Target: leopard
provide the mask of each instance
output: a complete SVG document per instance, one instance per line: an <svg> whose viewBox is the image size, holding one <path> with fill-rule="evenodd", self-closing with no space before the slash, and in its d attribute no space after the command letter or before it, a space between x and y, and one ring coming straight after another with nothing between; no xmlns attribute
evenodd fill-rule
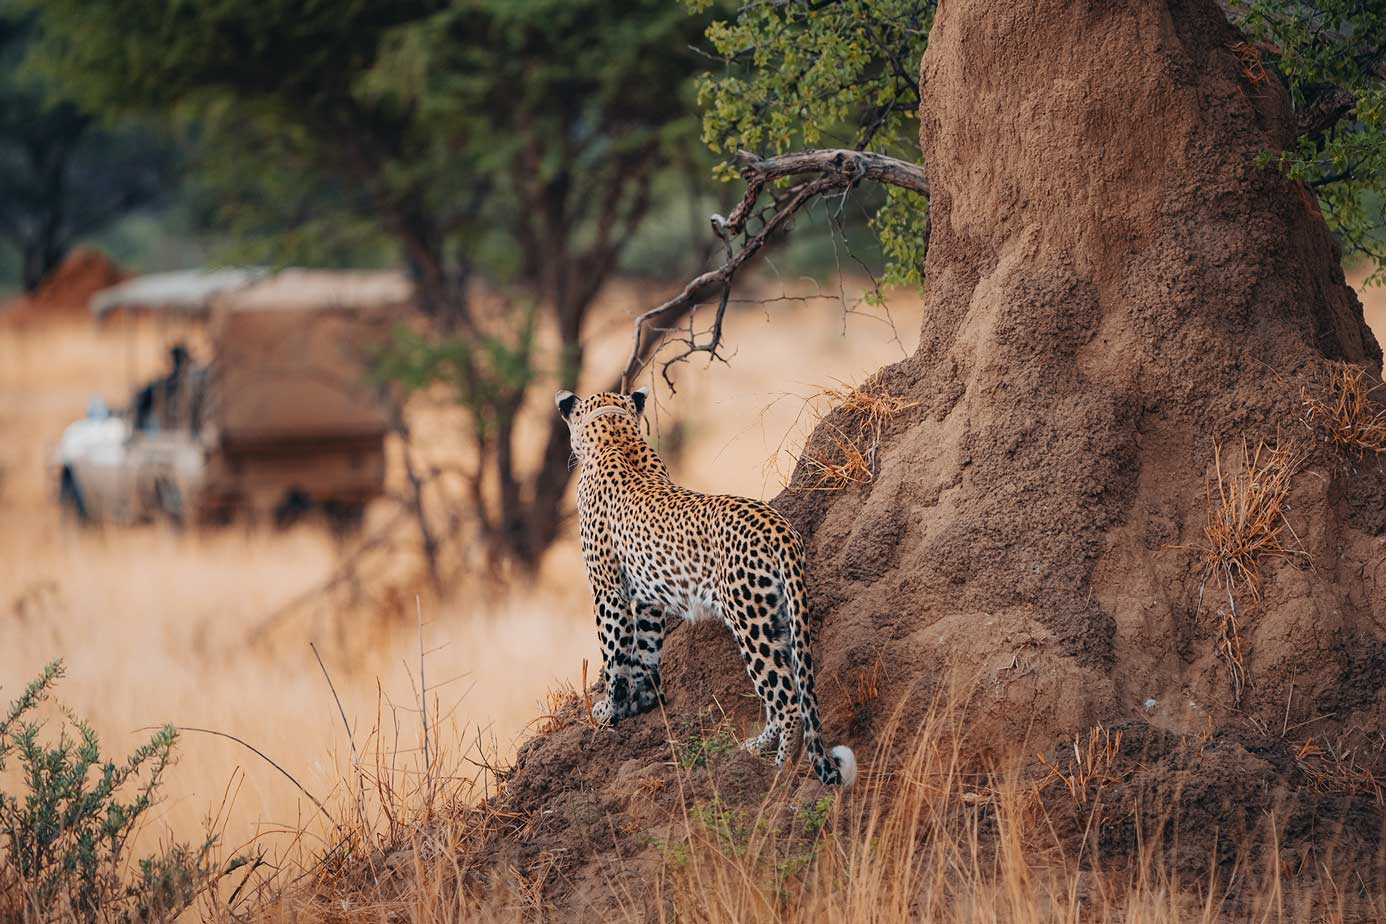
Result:
<svg viewBox="0 0 1386 924"><path fill-rule="evenodd" d="M648 389L603 393L581 398L566 389L554 395L558 411L568 427L573 458L578 469L577 502L581 551L591 589L603 665L604 697L590 709L597 726L609 727L662 705L660 666L667 631L666 614L691 621L718 619L733 634L746 672L763 707L765 727L741 746L783 767L800 732L815 775L825 785L851 786L857 775L856 755L844 744L825 751L817 702L806 589L806 558L803 540L784 516L768 503L738 496L705 494L674 484L666 466L641 432Z"/></svg>

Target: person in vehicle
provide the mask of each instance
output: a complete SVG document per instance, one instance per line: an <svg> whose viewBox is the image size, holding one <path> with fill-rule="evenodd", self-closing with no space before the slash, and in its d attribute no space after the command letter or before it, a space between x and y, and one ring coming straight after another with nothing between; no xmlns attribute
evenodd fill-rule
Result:
<svg viewBox="0 0 1386 924"><path fill-rule="evenodd" d="M191 409L189 392L193 369L189 352L185 344L178 342L169 349L170 370L165 376L152 380L137 391L132 402L134 413L134 425L137 430L149 431L176 428L181 421L187 421Z"/></svg>

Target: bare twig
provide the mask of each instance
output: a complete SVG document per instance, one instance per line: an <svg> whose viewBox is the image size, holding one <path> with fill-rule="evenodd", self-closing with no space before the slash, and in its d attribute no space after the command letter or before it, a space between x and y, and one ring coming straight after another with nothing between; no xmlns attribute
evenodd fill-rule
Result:
<svg viewBox="0 0 1386 924"><path fill-rule="evenodd" d="M719 267L695 277L675 297L635 318L631 351L621 373L620 388L626 390L672 332L669 322L688 316L688 325L675 340L684 348L662 364L663 375L672 388L668 369L699 351L720 360L723 322L734 276L745 263L757 255L803 206L823 193L834 190L846 191L864 179L928 195L928 180L921 166L872 152L841 149L799 152L765 159L743 151L738 154L737 163L748 188L730 216L712 215L710 220L715 234L724 242L726 261ZM701 340L694 326L694 309L717 293L719 299L711 328ZM773 206L759 214L754 210L766 187L780 180L798 180L777 197L772 190ZM753 217L761 218L759 229L753 234L747 227ZM744 237L739 250L731 241Z"/></svg>
<svg viewBox="0 0 1386 924"><path fill-rule="evenodd" d="M424 653L422 613L420 596L416 594L416 609L419 651L419 685L422 728L422 739L425 774L430 770L430 759L428 729L428 720L426 700L427 696L427 689L424 671Z"/></svg>
<svg viewBox="0 0 1386 924"><path fill-rule="evenodd" d="M294 784L321 812L329 821L336 825L336 821L321 801L314 796L294 777L281 766L257 748L240 738L225 732L202 728L178 725L177 730L200 733L225 738L243 746L254 753Z"/></svg>
<svg viewBox="0 0 1386 924"><path fill-rule="evenodd" d="M359 796L358 810L364 818L365 804L364 786L360 758L354 740L353 733L342 704L329 673L314 643L310 641L310 647L323 673L338 709L347 735L352 755L353 767L356 772Z"/></svg>

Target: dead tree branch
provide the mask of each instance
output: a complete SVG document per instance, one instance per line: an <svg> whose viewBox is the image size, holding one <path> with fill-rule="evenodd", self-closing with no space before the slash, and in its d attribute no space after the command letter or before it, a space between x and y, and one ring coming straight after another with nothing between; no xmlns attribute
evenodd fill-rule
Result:
<svg viewBox="0 0 1386 924"><path fill-rule="evenodd" d="M919 165L867 151L841 149L799 152L765 159L743 151L735 159L748 188L730 216L711 215L712 230L723 242L727 260L719 267L697 276L672 298L634 319L632 350L621 373L620 387L624 392L662 346L671 341L680 345L681 350L661 363L663 376L672 389L669 371L674 364L701 352L720 360L723 324L734 275L750 260L809 202L825 192L850 189L864 179L928 195L927 177ZM696 307L714 297L719 296L711 328L700 337L696 327ZM774 203L758 212L755 207L768 186ZM796 181L785 188L772 186L780 180ZM760 225L754 233L747 227L755 217ZM741 237L739 249L732 242Z"/></svg>

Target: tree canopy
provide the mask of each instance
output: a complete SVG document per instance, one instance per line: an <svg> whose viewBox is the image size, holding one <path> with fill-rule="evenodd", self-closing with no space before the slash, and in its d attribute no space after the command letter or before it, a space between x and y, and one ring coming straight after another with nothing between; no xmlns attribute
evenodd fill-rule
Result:
<svg viewBox="0 0 1386 924"><path fill-rule="evenodd" d="M1288 175L1304 181L1314 192L1332 229L1338 234L1349 254L1367 258L1374 282L1386 281L1386 149L1386 6L1354 0L1322 0L1313 4L1266 0L1239 0L1229 4L1235 20L1248 37L1249 45L1235 49L1252 79L1277 79L1289 90L1297 121L1297 144L1284 152L1267 152L1267 159L1279 165Z"/></svg>
<svg viewBox="0 0 1386 924"><path fill-rule="evenodd" d="M918 161L918 71L936 5L930 0L843 0L836 2L753 3L745 5L734 19L714 22L706 35L719 61L699 81L699 101L703 109L703 139L713 151L733 158L742 149L764 157L804 148L830 147L872 151L910 161ZM889 184L872 220L887 259L885 282L897 284L921 284L926 203L918 193ZM731 164L723 162L718 172L726 179L736 175Z"/></svg>
<svg viewBox="0 0 1386 924"><path fill-rule="evenodd" d="M736 176L738 150L765 158L804 148L845 147L917 161L918 69L936 6L931 0L792 0L784 2L744 4L732 19L715 21L707 33L717 61L699 83L705 142L728 159L720 169L724 177ZM1248 39L1234 50L1253 80L1278 80L1290 94L1299 123L1297 143L1286 151L1267 151L1264 159L1310 186L1349 257L1366 257L1377 281L1386 269L1383 185L1386 181L1386 6L1349 0L1305 4L1283 0L1228 0L1223 9ZM886 279L895 283L921 283L928 206L916 192L890 187L873 220L887 260ZM702 0L689 0L694 9L706 5Z"/></svg>
<svg viewBox="0 0 1386 924"><path fill-rule="evenodd" d="M0 12L0 238L20 255L23 287L31 291L59 263L74 243L99 231L131 212L165 200L173 183L174 150L166 140L141 125L127 125L115 130L102 126L92 114L72 102L53 98L51 88L23 66L33 39L33 16Z"/></svg>
<svg viewBox="0 0 1386 924"><path fill-rule="evenodd" d="M262 242L262 254L275 263L393 249L415 278L420 308L431 323L427 344L408 343L387 367L406 385L448 380L471 415L484 464L476 477L497 488L498 508L479 505L487 536L517 560L532 561L556 534L567 477L567 433L556 421L537 471L522 472L510 447L516 415L534 378L544 373L574 388L583 362L581 332L589 310L652 206L658 174L674 165L706 174L698 155L693 79L701 64L691 49L708 21L664 0L619 3L608 0L409 0L400 3L227 0L170 6L162 0L130 0L94 6L81 0L32 0L44 30L34 65L83 105L106 115L159 115L185 128L224 223ZM541 368L533 353L531 303L562 344L556 364ZM509 312L478 311L473 283L481 273L514 306Z"/></svg>

